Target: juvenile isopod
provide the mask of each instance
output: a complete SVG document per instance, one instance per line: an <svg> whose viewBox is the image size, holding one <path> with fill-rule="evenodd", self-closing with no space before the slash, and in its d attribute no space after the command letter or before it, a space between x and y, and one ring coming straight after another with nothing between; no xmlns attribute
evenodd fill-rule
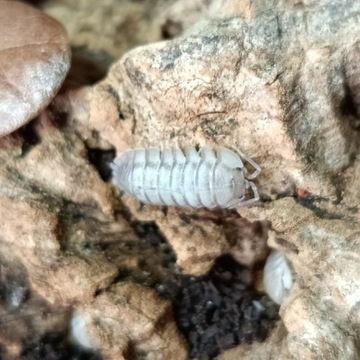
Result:
<svg viewBox="0 0 360 360"><path fill-rule="evenodd" d="M161 150L156 148L140 149L129 150L119 155L112 164L113 176L113 182L127 193L134 196L144 203L160 205L174 205L193 208L212 208L216 207L229 208L248 206L259 200L258 192L254 183L248 180L254 179L260 172L260 167L249 158L242 154L238 155L231 150L221 147L217 149L216 153L208 147L203 147L198 150L193 147L187 147L184 153L180 148L165 148ZM254 173L249 174L242 161L240 156L252 165L255 169Z"/></svg>
<svg viewBox="0 0 360 360"><path fill-rule="evenodd" d="M265 289L271 299L280 306L284 298L293 285L293 276L291 268L285 255L281 252L273 249L268 257L264 269L264 283Z"/></svg>

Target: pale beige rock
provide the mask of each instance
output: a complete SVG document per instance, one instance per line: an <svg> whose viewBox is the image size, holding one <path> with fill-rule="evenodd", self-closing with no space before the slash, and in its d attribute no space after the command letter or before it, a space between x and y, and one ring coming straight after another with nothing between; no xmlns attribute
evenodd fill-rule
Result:
<svg viewBox="0 0 360 360"><path fill-rule="evenodd" d="M108 239L110 234L124 234L130 239L136 238L124 219L114 220L110 190L86 159L86 149L71 131L65 136L45 113L34 128L40 142L25 152L24 144L20 142L20 137L9 135L5 137L0 150L0 200L0 213L2 232L0 236L2 251L7 257L19 259L28 271L29 281L35 290L53 303L67 305L91 296L97 290L108 286L118 273L117 267L106 260L104 256L92 251L88 251L86 260L73 254L64 252L67 248L73 251L83 251L85 245ZM101 230L95 222L111 222ZM90 216L92 220L85 222L80 219Z"/></svg>
<svg viewBox="0 0 360 360"><path fill-rule="evenodd" d="M128 147L178 143L182 145L198 143L216 146L223 145L237 147L263 165L263 172L259 181L264 195L274 197L274 193L291 193L298 187L307 189L311 192L334 199L336 191L329 178L349 165L358 145L357 133L352 129L349 115L342 113L346 96L343 89L345 79L326 83L327 76L334 76L342 61L342 51L332 51L320 45L324 36L332 36L327 33L297 34L303 28L299 18L298 28L290 28L288 16L294 16L296 21L300 15L298 11L290 9L278 25L274 14L261 15L248 23L241 17L225 20L226 26L217 29L217 22L203 22L193 29L186 37L133 50L111 69L108 80L102 83L90 93L90 120L94 127L120 151ZM302 36L302 43L309 43L309 51L294 46L291 36L297 37ZM308 17L313 31L319 20L315 15ZM285 58L280 52L281 46L287 46L289 55ZM280 39L275 36L280 26L286 36ZM119 100L109 98L109 93L118 93ZM348 26L351 30L355 25L350 16ZM222 60L221 64L213 61L213 55ZM326 140L316 143L320 133ZM295 101L300 98L304 100L302 105ZM107 119L107 124L101 121L102 117ZM344 51L352 47L346 44ZM106 110L101 104L107 102ZM261 154L267 154L266 158L261 158ZM338 42L336 33L333 41ZM319 99L324 99L319 107ZM295 87L296 92L290 92Z"/></svg>
<svg viewBox="0 0 360 360"><path fill-rule="evenodd" d="M154 206L144 206L138 209L134 200L129 197L125 200L126 205L133 209L133 213L137 219L144 221L153 220L159 225L166 238L173 248L177 257L177 263L184 273L189 273L195 275L200 275L208 271L212 265L215 258L227 251L230 247L225 236L222 225L215 222L219 221L219 217L208 211L199 210L195 217L191 211L187 212L176 208L169 208L165 213L160 207Z"/></svg>
<svg viewBox="0 0 360 360"><path fill-rule="evenodd" d="M176 359L188 359L184 341L179 333L173 320L171 304L167 301L159 298L153 290L141 287L132 283L125 282L112 287L104 294L98 295L93 304L83 307L80 311L86 322L89 335L95 345L99 346L107 359L128 359L129 355L137 357L142 353L149 359L159 360Z"/></svg>
<svg viewBox="0 0 360 360"><path fill-rule="evenodd" d="M163 233L177 255L177 264L185 274L200 275L206 273L211 267L217 257L225 253L230 253L239 262L250 267L265 260L269 249L266 243L269 223L258 221L251 223L228 211L211 211L197 208L196 212L184 209L179 209L175 207L163 208L151 205L137 206L137 201L129 196L124 196L124 202L132 211L133 215L138 219L144 221L154 220L159 225Z"/></svg>
<svg viewBox="0 0 360 360"><path fill-rule="evenodd" d="M157 15L163 8L168 6L169 0L163 1L139 2L126 1L121 3L111 0L103 0L100 7L99 3L85 0L74 2L70 0L62 0L64 1L48 2L42 4L43 10L64 24L74 46L81 47L87 47L89 50L100 53L107 53L116 58L120 57L131 48L149 42L157 41L161 39L161 18Z"/></svg>
<svg viewBox="0 0 360 360"><path fill-rule="evenodd" d="M33 192L51 192L55 196L78 203L96 203L104 213L111 213L111 190L105 186L101 179L87 159L87 151L85 144L78 142L75 134L68 133L67 140L57 128L56 121L53 121L51 113L44 112L41 116L41 120L35 126L34 130L41 141L41 146L35 146L28 154L22 154L22 149L18 147L19 154L13 166L13 171L21 172L26 179L21 185L29 188L29 183L34 187ZM10 197L13 189L9 185L6 189ZM62 151L65 147L68 151ZM91 188L91 193L87 190Z"/></svg>
<svg viewBox="0 0 360 360"><path fill-rule="evenodd" d="M52 306L43 298L31 290L27 278L27 270L17 258L15 253L7 252L7 259L2 256L7 251L2 247L0 258L0 287L1 291L0 312L0 343L2 359L7 360L19 359L25 346L29 344L38 342L44 333L54 331L66 331L67 325L67 317L68 310L58 305Z"/></svg>
<svg viewBox="0 0 360 360"><path fill-rule="evenodd" d="M308 359L317 359L321 357L333 359L339 358L344 359L357 358L358 354L356 338L360 321L359 314L357 310L357 302L360 295L360 288L357 274L360 270L358 258L358 252L360 248L359 229L357 225L358 217L338 220L328 219L333 214L324 212L321 217L316 216L313 212L295 203L293 199L285 198L265 206L262 210L267 219L271 221L277 233L270 237L269 245L285 252L288 257L292 262L296 274L295 279L296 284L281 307L281 316L290 335L286 340L288 348L280 355L285 357L288 351L295 359L301 356ZM246 216L250 218L258 215L255 209L248 209Z"/></svg>
<svg viewBox="0 0 360 360"><path fill-rule="evenodd" d="M29 281L38 292L57 304L76 304L89 325L89 333L97 343L100 352L110 359L121 359L141 351L147 359L187 358L184 342L177 332L167 302L158 298L153 291L127 281L114 284L123 267L132 273L142 272L146 257L160 279L161 267L154 269L159 257L148 249L141 256L135 255L142 250L131 227L136 221L155 221L177 254L177 265L189 274L199 274L207 270L215 257L229 251L249 266L263 261L269 246L284 252L293 264L295 285L280 308L281 319L264 344L242 345L221 355L219 359L359 359L359 349L359 215L358 159L359 131L358 67L359 49L358 14L360 10L358 2L304 1L261 1L229 2L213 0L203 11L203 19L190 29L186 27L194 20L183 21L184 34L175 40L148 45L130 51L112 67L107 78L95 86L69 92L56 99L57 109L68 114L69 124L61 129L39 125L42 143L23 154L20 134L2 141L0 177L1 211L8 224L0 237L4 254L16 254L29 271ZM138 146L187 145L227 146L240 149L261 165L262 173L256 180L263 201L256 207L240 209L238 214L142 206L137 200L121 194L102 182L84 154L83 142L104 149L114 146L119 151ZM180 0L168 6L185 14L190 3ZM256 224L261 224L262 233L256 232ZM172 14L170 19L181 19L181 15Z"/></svg>
<svg viewBox="0 0 360 360"><path fill-rule="evenodd" d="M114 145L119 152L134 147L187 145L228 146L240 149L262 166L262 173L256 180L263 202L260 206L239 210L242 217L252 222L260 220L271 221L269 245L285 252L293 263L295 274L295 285L281 308L281 316L287 331L263 346L256 345L245 352L241 346L232 358L259 358L257 354L270 349L272 356L282 359L299 358L355 359L359 357L357 335L359 319L355 312L360 284L358 280L359 225L358 200L360 195L357 184L359 135L358 130L358 45L359 41L357 16L359 4L349 1L335 4L329 1L300 3L296 2L235 2L213 1L204 12L206 20L200 22L178 39L137 48L129 52L111 68L108 78L88 91L73 94L68 105L73 113L74 124L87 140L93 138L88 126L99 132L101 139ZM228 249L223 233L213 221L203 234L197 233L200 219L188 223L189 228L179 229L182 217L192 218L188 211L170 209L166 215L154 207L139 207L137 200L124 196L124 201L135 215L144 220L156 220L178 255L178 264L191 274L207 269L206 262L199 267L200 259ZM193 255L189 246L191 236L196 245ZM81 110L70 103L82 102ZM337 351L344 345L346 351Z"/></svg>
<svg viewBox="0 0 360 360"><path fill-rule="evenodd" d="M4 256L12 267L17 268L21 265L27 273L30 297L41 296L49 308L59 309L60 315L55 312L48 312L53 319L42 319L42 311L47 307L25 301L25 306L30 306L31 320L36 327L31 337L28 322L22 320L20 311L11 314L12 330L3 324L4 332L0 332L0 343L4 350L4 359L19 356L27 345L35 343L48 331L67 331L64 325L73 306L91 304L98 293L106 293L122 272L133 272L135 278L147 273L154 274L151 284L157 281L161 284L166 276L161 255L162 248L151 248L150 244L142 244L133 229L132 219L124 219L124 211L112 194L111 185L102 181L95 167L89 163L86 146L70 127L62 125L54 114L47 110L37 122L31 124L31 133L16 133L4 137L0 147L0 217L1 221L0 248L0 281L3 280ZM158 325L153 323L152 339L139 339L144 343L139 351L146 351L166 357L170 350L177 354L186 354L184 343L177 331L171 315L171 303L163 301L163 307L158 307L161 302L151 290L146 290L139 286L130 287L128 296L144 300L142 308L137 316L141 317L149 311L155 313L153 318L144 317L149 327L162 308L168 314L157 333ZM116 359L116 347L112 348L108 345L103 351ZM130 340L137 341L136 328ZM110 301L109 308L116 308L116 304ZM3 319L8 319L5 308ZM109 339L112 344L116 343L116 339ZM164 343L170 345L163 348Z"/></svg>
<svg viewBox="0 0 360 360"><path fill-rule="evenodd" d="M271 223L267 221L258 221L250 222L243 218L234 219L230 217L224 220L224 231L229 247L228 252L240 263L250 268L252 268L257 265L261 265L266 259L269 253L269 249L267 245L268 236L268 232L271 227Z"/></svg>
<svg viewBox="0 0 360 360"><path fill-rule="evenodd" d="M226 351L222 354L218 356L218 360L236 360L241 359L252 360L256 360L260 359L265 360L271 360L277 357L283 360L294 359L290 354L286 354L286 343L282 340L287 336L287 331L281 321L279 321L275 329L271 333L269 337L265 342L261 343L256 343L249 345L245 344L243 345ZM279 357L279 353L281 353L281 357Z"/></svg>
<svg viewBox="0 0 360 360"><path fill-rule="evenodd" d="M358 184L358 180L360 177L360 159L358 156L355 161L353 166L348 168L344 173L344 178L346 186L342 191L341 195L343 200L343 203L347 205L349 208L358 209L360 205L360 193Z"/></svg>
<svg viewBox="0 0 360 360"><path fill-rule="evenodd" d="M8 134L17 129L37 116L50 102L60 87L70 67L70 50L66 33L61 24L47 15L19 1L0 1L0 100L0 137Z"/></svg>

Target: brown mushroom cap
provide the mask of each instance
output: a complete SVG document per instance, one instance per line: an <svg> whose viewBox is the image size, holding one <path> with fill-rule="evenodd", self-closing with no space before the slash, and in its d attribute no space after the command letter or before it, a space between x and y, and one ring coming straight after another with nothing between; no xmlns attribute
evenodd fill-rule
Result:
<svg viewBox="0 0 360 360"><path fill-rule="evenodd" d="M16 1L0 1L0 136L7 135L38 115L40 111L47 106L61 85L70 67L70 50L66 33L62 25L49 16L23 3Z"/></svg>

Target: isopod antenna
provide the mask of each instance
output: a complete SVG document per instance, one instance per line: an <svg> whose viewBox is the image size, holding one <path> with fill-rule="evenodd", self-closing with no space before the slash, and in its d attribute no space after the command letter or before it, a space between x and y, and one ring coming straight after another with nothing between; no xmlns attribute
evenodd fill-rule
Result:
<svg viewBox="0 0 360 360"><path fill-rule="evenodd" d="M249 157L243 153L239 150L236 150L244 160L250 164L255 170L253 173L245 177L250 180L255 178L260 174L261 170L260 166L256 163ZM252 189L254 188L250 185L252 188Z"/></svg>

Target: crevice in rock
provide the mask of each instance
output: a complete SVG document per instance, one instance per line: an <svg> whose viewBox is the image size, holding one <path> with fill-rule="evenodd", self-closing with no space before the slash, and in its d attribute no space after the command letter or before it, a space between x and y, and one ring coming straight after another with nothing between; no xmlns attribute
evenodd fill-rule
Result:
<svg viewBox="0 0 360 360"><path fill-rule="evenodd" d="M41 5L42 5L49 0L26 0L25 2L37 7L41 7Z"/></svg>
<svg viewBox="0 0 360 360"><path fill-rule="evenodd" d="M331 94L331 100L333 111L336 116L339 120L339 129L343 137L346 141L346 146L345 151L348 155L348 163L342 167L341 172L353 164L358 153L358 148L360 144L360 139L359 135L360 127L360 116L356 100L355 95L347 82L346 73L343 69L341 73L342 77L341 78L340 89L335 87L335 91ZM338 181L338 174L333 174L334 179L333 181L334 185L338 190L338 198L340 202L342 190L338 189L343 183Z"/></svg>
<svg viewBox="0 0 360 360"><path fill-rule="evenodd" d="M119 115L119 120L123 121L127 119L127 117L121 108L121 103L119 94L113 86L110 85L106 87L106 89L107 93L111 95L114 99L116 103L117 110Z"/></svg>
<svg viewBox="0 0 360 360"><path fill-rule="evenodd" d="M22 157L26 156L27 153L35 146L41 142L40 136L39 136L37 131L37 127L39 120L39 118L37 117L19 129L19 132L23 138L23 142L21 147L22 153L21 152Z"/></svg>
<svg viewBox="0 0 360 360"><path fill-rule="evenodd" d="M352 96L351 91L348 85L346 83L344 86L344 95L339 105L339 110L341 115L346 116L352 118L358 118L358 113L356 105ZM360 124L357 124L357 128L353 123L354 130L360 130Z"/></svg>
<svg viewBox="0 0 360 360"><path fill-rule="evenodd" d="M332 213L324 209L323 209L317 205L316 204L317 201L328 201L328 200L319 196L314 196L300 197L295 194L294 197L295 201L306 208L310 210L318 217L322 219L335 220L343 219L343 215Z"/></svg>
<svg viewBox="0 0 360 360"><path fill-rule="evenodd" d="M180 35L183 31L183 26L180 22L169 19L167 19L161 27L161 31L162 39L167 40L172 39Z"/></svg>
<svg viewBox="0 0 360 360"><path fill-rule="evenodd" d="M62 251L68 250L78 252L81 248L94 249L100 251L104 251L108 245L107 240L115 241L117 239L118 235L111 232L110 233L103 231L106 226L106 221L98 218L99 216L98 210L96 206L75 203L68 200L62 199L62 203L58 215L58 222L56 231ZM84 235L82 237L73 236L80 231Z"/></svg>
<svg viewBox="0 0 360 360"><path fill-rule="evenodd" d="M105 77L108 69L113 61L113 59L107 52L99 50L95 52L86 46L76 46L72 48L72 53L71 66L68 74L60 91L61 94L66 91L80 88L84 86L92 85L101 80Z"/></svg>
<svg viewBox="0 0 360 360"><path fill-rule="evenodd" d="M130 223L135 232L140 238L141 239L154 246L158 246L162 244L166 244L168 243L165 237L160 230L158 226L155 222L151 221L144 222L142 221L134 221Z"/></svg>
<svg viewBox="0 0 360 360"><path fill-rule="evenodd" d="M69 120L69 114L65 111L59 111L59 109L55 109L52 105L49 105L49 109L51 110L51 124L56 127L56 128L61 129L65 128L68 124Z"/></svg>
<svg viewBox="0 0 360 360"><path fill-rule="evenodd" d="M111 179L112 173L110 166L111 161L115 158L116 153L114 148L109 149L105 150L98 148L92 148L85 144L89 161L97 170L100 176L104 181L108 181Z"/></svg>
<svg viewBox="0 0 360 360"><path fill-rule="evenodd" d="M39 360L43 359L62 360L66 360L70 359L75 360L101 360L103 359L101 355L92 351L83 349L73 344L68 340L68 336L66 332L60 332L53 331L44 334L38 342L28 344L18 359L25 360Z"/></svg>
<svg viewBox="0 0 360 360"><path fill-rule="evenodd" d="M134 342L130 341L129 341L125 350L122 354L125 360L137 360L138 358L136 348Z"/></svg>

